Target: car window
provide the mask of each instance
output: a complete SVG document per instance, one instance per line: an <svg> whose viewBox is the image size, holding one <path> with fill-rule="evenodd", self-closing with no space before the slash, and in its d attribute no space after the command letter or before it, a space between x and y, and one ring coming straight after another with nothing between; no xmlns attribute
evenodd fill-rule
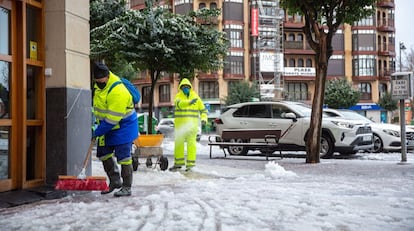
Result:
<svg viewBox="0 0 414 231"><path fill-rule="evenodd" d="M270 118L271 116L270 108L269 105L265 104L260 104L256 105L250 105L248 111L248 117L257 118Z"/></svg>
<svg viewBox="0 0 414 231"><path fill-rule="evenodd" d="M272 118L285 118L284 114L285 115L287 113L292 112L292 111L288 109L288 108L282 105L272 105Z"/></svg>
<svg viewBox="0 0 414 231"><path fill-rule="evenodd" d="M326 111L324 111L325 114L330 117L338 117L340 116L332 112Z"/></svg>
<svg viewBox="0 0 414 231"><path fill-rule="evenodd" d="M244 106L238 109L234 112L233 113L233 117L247 117L248 115L248 106Z"/></svg>

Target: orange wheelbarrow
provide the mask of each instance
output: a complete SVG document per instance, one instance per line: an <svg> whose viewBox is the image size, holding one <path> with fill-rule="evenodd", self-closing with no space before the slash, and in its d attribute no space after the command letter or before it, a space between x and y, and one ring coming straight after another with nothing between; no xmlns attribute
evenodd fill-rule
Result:
<svg viewBox="0 0 414 231"><path fill-rule="evenodd" d="M163 155L163 151L160 145L162 143L164 136L161 134L142 134L134 141L135 149L132 154L133 166L134 171L137 171L139 164L139 158L146 157L146 161L145 164L148 168L152 167L156 168L159 164L160 169L164 171L168 168L168 159ZM151 161L154 156L156 158L155 162Z"/></svg>

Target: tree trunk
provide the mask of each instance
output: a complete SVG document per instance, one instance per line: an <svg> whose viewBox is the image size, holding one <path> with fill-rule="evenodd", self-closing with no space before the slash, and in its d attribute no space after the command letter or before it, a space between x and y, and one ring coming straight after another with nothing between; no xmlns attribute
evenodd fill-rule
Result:
<svg viewBox="0 0 414 231"><path fill-rule="evenodd" d="M147 130L148 134L152 134L153 120L153 110L154 92L157 80L158 80L159 75L159 71L154 70L150 70L151 80L150 95L148 113L148 117L147 126L148 124Z"/></svg>
<svg viewBox="0 0 414 231"><path fill-rule="evenodd" d="M319 51L316 55L318 65L316 69L315 90L312 105L312 111L309 131L307 135L306 144L306 163L320 163L320 145L322 126L322 118L325 87L327 72L328 57L327 54L327 37L325 33L321 32L319 40Z"/></svg>

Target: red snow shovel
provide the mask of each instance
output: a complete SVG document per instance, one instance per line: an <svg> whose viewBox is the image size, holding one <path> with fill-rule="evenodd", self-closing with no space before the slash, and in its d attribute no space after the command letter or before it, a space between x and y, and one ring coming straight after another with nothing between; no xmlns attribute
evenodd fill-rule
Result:
<svg viewBox="0 0 414 231"><path fill-rule="evenodd" d="M92 191L96 190L99 191L103 191L108 190L108 187L105 176L90 176L86 177L85 171L89 159L90 159L92 151L95 141L95 139L92 139L89 148L88 152L84 161L82 170L77 177L73 176L59 175L57 183L55 187L56 190L87 190Z"/></svg>

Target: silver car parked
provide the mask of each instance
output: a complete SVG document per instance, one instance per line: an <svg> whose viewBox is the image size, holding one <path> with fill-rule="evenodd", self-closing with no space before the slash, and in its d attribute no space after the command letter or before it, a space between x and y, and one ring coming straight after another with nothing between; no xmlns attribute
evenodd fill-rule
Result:
<svg viewBox="0 0 414 231"><path fill-rule="evenodd" d="M401 138L400 131L401 129L399 125L392 124L386 123L376 123L372 121L364 116L354 111L345 109L335 109L327 108L323 111L330 116L347 119L348 120L362 120L367 121L371 125L373 133L374 141L374 146L371 151L375 153L386 151L401 151ZM406 127L406 139L407 149L414 149L414 129Z"/></svg>
<svg viewBox="0 0 414 231"><path fill-rule="evenodd" d="M305 150L305 140L310 125L311 109L308 105L299 102L281 101L279 102L254 102L242 103L229 106L215 122L217 135L221 136L223 129L276 129L281 130L282 135L279 141L279 146L280 150L302 151ZM321 151L320 156L326 158L332 157L334 151L344 155L354 154L360 150L367 150L373 148L373 140L372 131L369 123L361 121L352 121L336 118L326 117L322 118ZM228 148L229 153L233 155L246 155L250 148L243 146ZM235 142L241 142L236 140L228 140Z"/></svg>

